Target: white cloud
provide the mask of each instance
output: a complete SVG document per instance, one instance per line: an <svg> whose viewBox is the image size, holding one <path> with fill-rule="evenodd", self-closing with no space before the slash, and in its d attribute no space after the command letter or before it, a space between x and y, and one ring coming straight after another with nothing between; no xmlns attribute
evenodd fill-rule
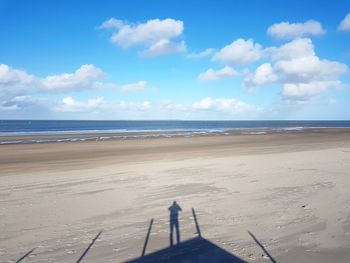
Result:
<svg viewBox="0 0 350 263"><path fill-rule="evenodd" d="M34 76L29 74L24 71L12 68L5 64L0 64L0 88L13 87L21 88L26 86L27 85L31 85L35 79L35 77Z"/></svg>
<svg viewBox="0 0 350 263"><path fill-rule="evenodd" d="M101 69L98 68L93 65L83 65L73 73L65 73L57 75L50 75L43 78L28 74L24 71L12 68L6 65L2 64L0 66L0 88L3 90L10 90L12 93L16 90L24 90L28 92L29 88L37 88L44 91L61 92L66 92L75 90L99 88L106 86L111 86L111 83L103 83L99 81L104 75Z"/></svg>
<svg viewBox="0 0 350 263"><path fill-rule="evenodd" d="M161 102L161 107L166 110L173 112L184 112L193 114L197 114L201 113L205 114L214 113L222 113L227 116L241 116L245 117L260 113L263 109L260 107L243 102L234 98L215 98L207 97L203 99L189 104L175 103L171 101L167 100Z"/></svg>
<svg viewBox="0 0 350 263"><path fill-rule="evenodd" d="M211 55L215 52L215 49L211 48L207 48L207 49L201 52L197 53L191 53L186 56L189 58L197 59L200 58L207 57Z"/></svg>
<svg viewBox="0 0 350 263"><path fill-rule="evenodd" d="M234 64L239 65L245 65L253 62L257 60L261 57L261 45L256 43L251 39L246 40L242 39L237 39L214 54L213 59L215 61L220 61L226 63Z"/></svg>
<svg viewBox="0 0 350 263"><path fill-rule="evenodd" d="M341 31L350 31L350 14L349 12L346 16L341 22L338 27L338 30Z"/></svg>
<svg viewBox="0 0 350 263"><path fill-rule="evenodd" d="M41 116L43 117L46 116L46 119L50 114L50 105L47 99L39 96L21 95L15 95L11 94L4 97L0 96L0 112L4 113L2 117L7 116L6 118L31 118Z"/></svg>
<svg viewBox="0 0 350 263"><path fill-rule="evenodd" d="M323 29L321 24L317 21L313 20L310 20L303 23L295 23L283 22L275 24L274 24L268 28L268 34L272 36L273 37L282 39L285 38L293 38L306 36L317 35L321 35L325 33L324 29Z"/></svg>
<svg viewBox="0 0 350 263"><path fill-rule="evenodd" d="M121 91L126 92L131 92L142 91L146 90L146 88L147 82L145 81L138 81L140 82L128 84L121 86Z"/></svg>
<svg viewBox="0 0 350 263"><path fill-rule="evenodd" d="M226 66L221 69L217 70L209 69L203 73L199 74L198 79L202 81L206 81L217 80L225 78L233 77L238 75L238 72L231 67L227 66Z"/></svg>
<svg viewBox="0 0 350 263"><path fill-rule="evenodd" d="M123 25L124 27L124 22L122 20L114 19L116 18L111 18L107 20L102 23L98 28L99 29L118 29L122 27Z"/></svg>
<svg viewBox="0 0 350 263"><path fill-rule="evenodd" d="M288 60L284 60L278 61L275 65L276 71L281 73L283 78L287 81L300 82L306 82L318 80L328 80L337 78L338 76L347 72L349 68L344 64L334 61L322 60L315 56L306 56Z"/></svg>
<svg viewBox="0 0 350 263"><path fill-rule="evenodd" d="M263 64L256 69L255 73L247 76L244 83L247 87L257 86L267 83L277 83L282 84L282 94L285 99L294 100L300 100L304 101L329 89L329 88L341 86L340 76L348 72L348 68L345 64L335 61L331 61L319 58L315 53L313 44L311 40L307 38L293 40L279 47L272 47L265 49L264 54L271 58L273 63L267 63Z"/></svg>
<svg viewBox="0 0 350 263"><path fill-rule="evenodd" d="M207 97L200 101L193 103L192 107L196 110L215 111L223 112L227 113L240 114L246 112L256 111L261 110L261 109L257 107L238 100L233 98L222 98L214 99L210 97Z"/></svg>
<svg viewBox="0 0 350 263"><path fill-rule="evenodd" d="M25 108L30 107L33 103L33 101L31 97L29 96L22 95L18 96L15 96L7 100L2 101L0 105L0 108L4 110L16 110Z"/></svg>
<svg viewBox="0 0 350 263"><path fill-rule="evenodd" d="M118 31L114 33L112 37L112 41L124 47L128 47L133 45L144 44L154 44L162 40L168 40L172 38L176 37L182 34L183 30L183 22L179 20L169 19L170 18L162 20L157 19L149 20L145 23L136 25L128 24L124 23L120 26Z"/></svg>
<svg viewBox="0 0 350 263"><path fill-rule="evenodd" d="M268 83L272 83L277 82L278 78L277 74L275 74L274 70L270 63L264 63L258 67L253 75L249 75L245 78L244 82L245 86L249 87L254 86L260 85Z"/></svg>
<svg viewBox="0 0 350 263"><path fill-rule="evenodd" d="M113 18L103 22L99 29L113 29L114 31L111 37L113 43L126 48L133 46L142 46L147 48L141 53L146 56L157 56L172 53L180 53L186 51L186 46L184 42L176 42L172 39L178 38L182 33L184 29L184 25L182 21L168 18L163 20L157 19L148 20L146 23L132 24Z"/></svg>
<svg viewBox="0 0 350 263"><path fill-rule="evenodd" d="M12 68L4 64L0 64L0 98L8 97L7 99L14 96L25 95L30 92L38 91L53 92L63 92L79 91L95 89L119 89L126 92L131 91L141 91L146 89L146 81L141 81L134 83L118 86L117 84L104 82L102 80L105 74L101 69L91 64L83 65L74 72L72 73L65 73L43 77L39 77L29 74L24 71Z"/></svg>
<svg viewBox="0 0 350 263"><path fill-rule="evenodd" d="M104 75L102 70L98 68L93 65L89 64L90 65L83 65L73 73L65 73L58 75L50 75L44 78L39 80L40 86L43 90L50 91L62 91L60 92L69 91L83 89L91 89L96 88L102 85L97 81Z"/></svg>
<svg viewBox="0 0 350 263"><path fill-rule="evenodd" d="M274 62L272 74L279 74L281 80L285 82L287 81L292 82L304 82L316 80L327 80L337 78L338 76L347 72L348 68L345 64L338 62L321 59L315 54L313 42L308 38L299 38L291 41L279 47L270 47L265 50L265 54L271 57Z"/></svg>
<svg viewBox="0 0 350 263"><path fill-rule="evenodd" d="M34 85L36 80L35 76L29 74L23 70L15 69L9 66L4 64L0 64L0 109L8 111L17 111L25 109L34 109L38 108L40 103L36 103L36 101L29 96L30 91Z"/></svg>
<svg viewBox="0 0 350 263"><path fill-rule="evenodd" d="M312 97L321 93L332 87L336 87L340 86L340 81L314 81L306 83L287 83L283 85L282 95L288 99L291 100L305 101Z"/></svg>
<svg viewBox="0 0 350 263"><path fill-rule="evenodd" d="M142 55L148 57L159 56L172 53L182 53L186 52L186 46L184 41L182 41L178 43L173 42L167 39L163 39L165 40L161 40L156 43L152 45L146 50L142 52Z"/></svg>
<svg viewBox="0 0 350 263"><path fill-rule="evenodd" d="M95 99L90 99L86 101L80 101L68 96L62 99L61 103L57 106L53 108L53 111L58 112L68 112L72 113L77 112L88 112L101 109L105 104L105 101L103 97L93 98Z"/></svg>
<svg viewBox="0 0 350 263"><path fill-rule="evenodd" d="M106 101L104 97L100 97L89 99L84 101L75 99L69 96L64 98L52 109L54 112L69 113L86 113L84 112L93 113L108 113L124 111L148 111L151 107L151 103L148 101L138 102L134 102L124 101L116 102Z"/></svg>
<svg viewBox="0 0 350 263"><path fill-rule="evenodd" d="M298 38L296 39L291 41L279 47L271 47L267 48L264 50L264 54L271 57L274 60L284 60L302 57L315 55L314 48L314 46L310 38Z"/></svg>
<svg viewBox="0 0 350 263"><path fill-rule="evenodd" d="M146 89L146 82L142 81L122 86L111 83L101 82L104 75L103 71L93 65L83 65L72 73L66 73L41 77L31 75L22 70L14 69L6 65L1 64L0 67L0 111L4 111L5 116L9 118L32 118L32 116L39 116L47 118L51 118L53 113L72 114L80 114L82 113L101 114L108 117L112 113L118 114L121 110L136 111L145 111L151 108L150 102L146 101L140 103L130 102L112 102L106 101L103 97L99 97L86 100L79 100L69 96L65 97L59 102L51 102L49 93L68 93L74 91L79 91L95 89L110 89L126 91L137 91Z"/></svg>

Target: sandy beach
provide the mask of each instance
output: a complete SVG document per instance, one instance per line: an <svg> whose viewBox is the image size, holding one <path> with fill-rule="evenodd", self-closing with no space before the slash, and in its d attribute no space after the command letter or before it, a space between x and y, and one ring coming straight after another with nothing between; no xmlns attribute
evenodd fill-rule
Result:
<svg viewBox="0 0 350 263"><path fill-rule="evenodd" d="M169 207L175 199L183 210L179 214L181 242L197 236L192 210L195 209L202 236L220 248L248 262L350 262L350 129L310 129L303 131L278 132L263 134L220 134L188 137L102 140L94 141L0 145L0 262L15 262L28 253L21 262L76 262L98 233L102 231L81 262L123 262L140 257L151 219L154 219L145 255L169 247Z"/></svg>

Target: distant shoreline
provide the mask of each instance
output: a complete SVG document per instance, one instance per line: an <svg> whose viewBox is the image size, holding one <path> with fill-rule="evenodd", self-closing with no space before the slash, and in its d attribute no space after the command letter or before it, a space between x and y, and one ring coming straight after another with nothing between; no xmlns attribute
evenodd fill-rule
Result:
<svg viewBox="0 0 350 263"><path fill-rule="evenodd" d="M87 131L81 132L77 131L72 133L68 132L50 133L48 134L43 132L39 133L25 134L19 133L8 133L4 135L0 135L0 145L23 144L51 143L74 142L119 140L127 140L161 138L191 137L206 136L219 136L242 135L257 135L285 133L307 133L314 132L345 131L350 132L350 127L290 127L288 128L242 128L215 130L206 129L200 130L179 130L145 131L126 131L118 132L112 131L108 132L104 131Z"/></svg>

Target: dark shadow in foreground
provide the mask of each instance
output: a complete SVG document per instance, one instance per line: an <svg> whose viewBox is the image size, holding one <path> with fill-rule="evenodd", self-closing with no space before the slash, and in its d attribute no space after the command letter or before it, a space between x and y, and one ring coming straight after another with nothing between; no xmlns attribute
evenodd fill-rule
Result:
<svg viewBox="0 0 350 263"><path fill-rule="evenodd" d="M197 237L184 241L180 243L180 236L177 232L177 245L174 246L172 241L173 235L173 227L179 233L179 225L177 221L178 219L178 212L182 210L174 200L172 207L169 207L170 215L170 247L145 255L146 250L153 222L153 218L151 221L148 230L146 238L141 257L124 262L127 263L148 263L166 262L170 263L172 262L176 263L180 262L209 263L247 263L245 261L218 246L206 239L202 237L195 210L192 208L193 217L195 222Z"/></svg>
<svg viewBox="0 0 350 263"><path fill-rule="evenodd" d="M145 255L147 246L149 239L153 223L154 219L151 219L147 234L144 245L141 256L142 258Z"/></svg>
<svg viewBox="0 0 350 263"><path fill-rule="evenodd" d="M35 249L33 249L31 250L21 257L21 258L16 261L16 263L19 263L20 262L31 254Z"/></svg>
<svg viewBox="0 0 350 263"><path fill-rule="evenodd" d="M173 202L173 203L168 209L170 213L169 224L170 222L170 246L173 246L174 241L173 243L174 230L175 228L176 234L176 239L178 245L180 242L180 235L179 222L178 218L179 214L182 210L180 206L178 205L176 201Z"/></svg>
<svg viewBox="0 0 350 263"><path fill-rule="evenodd" d="M192 239L184 241L177 245L170 247L166 248L162 250L151 253L139 258L124 262L129 263L168 262L190 262L213 263L217 262L224 263L245 263L247 262L223 249L208 240L199 236Z"/></svg>
<svg viewBox="0 0 350 263"><path fill-rule="evenodd" d="M249 230L248 232L249 234L256 243L263 251L269 258L271 262L276 263L277 263L277 262L266 249Z"/></svg>

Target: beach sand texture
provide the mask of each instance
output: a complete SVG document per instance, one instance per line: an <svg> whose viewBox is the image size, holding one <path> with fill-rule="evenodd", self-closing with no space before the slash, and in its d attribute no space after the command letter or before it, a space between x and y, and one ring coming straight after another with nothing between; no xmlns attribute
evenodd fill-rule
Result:
<svg viewBox="0 0 350 263"><path fill-rule="evenodd" d="M192 207L196 212L201 233L204 238L224 250L248 262L350 262L350 131L346 129L305 130L255 135L220 135L171 138L158 138L79 142L0 145L0 262L15 262L33 249L21 262L76 262L98 233L103 231L81 262L125 262L141 255L150 221L154 219L145 255L169 246L169 207L175 199L183 210L178 214L182 241L193 238L197 235L192 213Z"/></svg>

